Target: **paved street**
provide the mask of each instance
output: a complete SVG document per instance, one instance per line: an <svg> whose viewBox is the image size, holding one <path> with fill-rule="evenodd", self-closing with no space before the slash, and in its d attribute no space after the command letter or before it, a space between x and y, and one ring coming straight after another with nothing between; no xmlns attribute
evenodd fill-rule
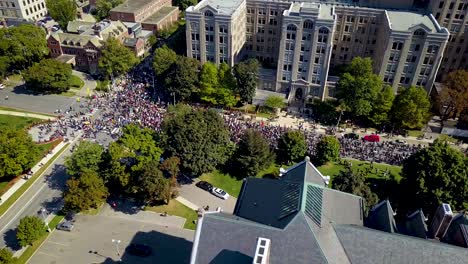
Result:
<svg viewBox="0 0 468 264"><path fill-rule="evenodd" d="M235 205L237 199L231 196L226 200L217 197L210 193L195 186L196 180L191 184L182 184L179 189L179 196L180 196L191 202L199 207L202 207L208 205L211 210L216 210L217 207L221 207L224 212L228 213L232 213L234 209Z"/></svg>
<svg viewBox="0 0 468 264"><path fill-rule="evenodd" d="M56 109L60 109L65 110L76 101L76 99L63 96L55 95L34 95L26 92L22 92L22 88L17 88L14 90L8 89L0 90L0 106L22 109L24 110L41 113L46 113L53 114ZM8 96L9 100L5 100L5 96Z"/></svg>
<svg viewBox="0 0 468 264"><path fill-rule="evenodd" d="M15 251L20 249L16 239L16 231L15 231L20 219L29 215L38 215L40 208L45 208L50 212L56 212L62 205L62 191L64 190L67 177L63 164L65 156L70 154L69 148L63 152L63 153L28 190L16 202L5 214L0 217L0 233L1 237L0 242L0 248L6 246Z"/></svg>
<svg viewBox="0 0 468 264"><path fill-rule="evenodd" d="M28 263L35 264L48 264L65 263L69 264L98 263L115 263L118 259L116 245L112 243L112 239L117 239L121 241L119 249L122 254L122 263L134 264L157 263L189 263L194 231L190 230L170 227L165 227L160 225L142 222L137 216L130 217L125 219L119 217L78 215L74 230L70 232L57 230L52 233L44 244L40 247L38 251L31 259ZM125 252L125 248L131 243L136 243L145 244L151 247L153 252L150 256L145 258L133 256Z"/></svg>

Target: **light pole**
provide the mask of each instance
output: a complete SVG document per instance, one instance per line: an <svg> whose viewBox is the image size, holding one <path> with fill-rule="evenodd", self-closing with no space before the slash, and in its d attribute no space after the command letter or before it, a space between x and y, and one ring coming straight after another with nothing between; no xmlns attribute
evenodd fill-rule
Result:
<svg viewBox="0 0 468 264"><path fill-rule="evenodd" d="M121 244L121 240L112 239L112 244L113 242L116 246L116 249L119 260L120 261L122 261L120 254L119 247L120 242Z"/></svg>
<svg viewBox="0 0 468 264"><path fill-rule="evenodd" d="M44 220L44 222L47 228L49 233L51 232L51 230L46 220L46 218L45 214L46 210L45 208L41 208L40 210L43 218Z"/></svg>

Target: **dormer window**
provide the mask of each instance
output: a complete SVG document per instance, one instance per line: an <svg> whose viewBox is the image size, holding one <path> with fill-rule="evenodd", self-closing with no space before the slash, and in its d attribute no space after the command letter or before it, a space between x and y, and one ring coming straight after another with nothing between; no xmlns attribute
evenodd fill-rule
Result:
<svg viewBox="0 0 468 264"><path fill-rule="evenodd" d="M204 15L206 16L204 17L213 17L214 16L213 12L212 12L208 10L209 11L205 11Z"/></svg>

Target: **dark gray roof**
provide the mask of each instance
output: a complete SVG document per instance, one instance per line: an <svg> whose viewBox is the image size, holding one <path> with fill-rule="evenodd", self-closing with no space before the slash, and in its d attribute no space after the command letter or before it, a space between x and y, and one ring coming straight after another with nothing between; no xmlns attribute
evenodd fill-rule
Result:
<svg viewBox="0 0 468 264"><path fill-rule="evenodd" d="M285 229L280 229L259 224L234 216L221 213L214 214L204 214L197 252L196 263L204 264L209 263L213 264L222 263L234 263L239 264L252 262L259 237L267 238L271 240L270 256L270 263L293 263L297 264L306 263L327 263L327 262L321 250L302 213L297 214Z"/></svg>
<svg viewBox="0 0 468 264"><path fill-rule="evenodd" d="M365 264L409 264L417 264L421 263L428 264L438 264L442 263L459 264L466 264L468 257L468 250L458 247L445 244L398 234L392 234L354 225L334 225L336 234L345 250L347 255L352 263Z"/></svg>
<svg viewBox="0 0 468 264"><path fill-rule="evenodd" d="M271 179L248 178L244 180L239 197L234 210L234 214L241 217L266 225L280 228L284 228L294 217L300 209L301 201L302 185L298 183Z"/></svg>
<svg viewBox="0 0 468 264"><path fill-rule="evenodd" d="M427 237L427 230L428 232L427 226L425 222L425 217L423 213L422 209L419 209L407 217L407 218L403 225L399 228L400 232L407 235L421 238L426 239Z"/></svg>
<svg viewBox="0 0 468 264"><path fill-rule="evenodd" d="M292 181L302 183L306 182L313 183L323 186L326 186L321 173L317 169L310 161L310 160L307 156L306 159L290 168L287 171L282 177L283 180Z"/></svg>
<svg viewBox="0 0 468 264"><path fill-rule="evenodd" d="M459 245L463 246L463 244L468 243L468 236L466 241L459 241L464 239L463 227L459 227L463 225L468 225L468 217L467 212L461 212L454 216L446 233L442 241L452 244Z"/></svg>
<svg viewBox="0 0 468 264"><path fill-rule="evenodd" d="M368 216L365 221L365 226L371 228L386 232L393 233L398 232L394 218L392 208L388 200L384 200L378 204L373 207L369 212Z"/></svg>

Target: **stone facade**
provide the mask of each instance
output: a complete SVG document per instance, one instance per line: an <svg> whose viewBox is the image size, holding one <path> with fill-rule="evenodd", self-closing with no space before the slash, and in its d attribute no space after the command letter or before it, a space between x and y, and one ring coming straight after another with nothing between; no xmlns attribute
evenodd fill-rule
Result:
<svg viewBox="0 0 468 264"><path fill-rule="evenodd" d="M35 21L46 16L47 10L45 0L0 0L0 17L18 18L23 19L30 21Z"/></svg>

